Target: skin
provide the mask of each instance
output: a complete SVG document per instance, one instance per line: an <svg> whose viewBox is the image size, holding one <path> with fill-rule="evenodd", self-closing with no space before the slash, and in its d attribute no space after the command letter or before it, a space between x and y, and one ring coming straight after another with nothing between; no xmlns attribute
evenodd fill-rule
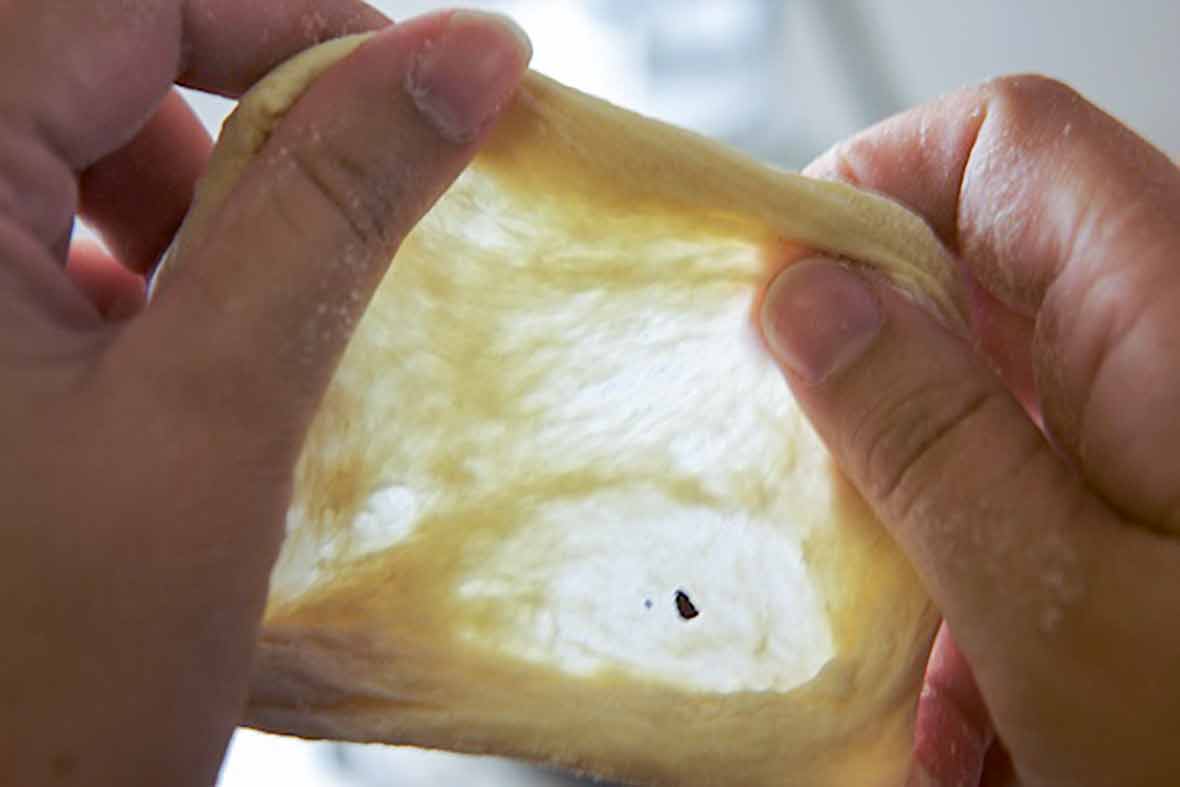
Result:
<svg viewBox="0 0 1180 787"><path fill-rule="evenodd" d="M144 280L179 225L210 151L210 141L172 86L175 82L236 97L285 58L327 37L387 26L384 17L354 0L288 0L282 3L244 3L237 0L5 0L0 7L0 214L0 524L0 598L4 599L5 633L0 655L0 781L23 785L209 785L214 781L228 739L240 716L268 575L281 539L294 462L312 414L358 316L401 239L472 157L497 108L488 98L508 95L525 69L528 48L499 26L464 21L461 51L497 51L495 85L430 115L403 87L428 41L437 57L455 20L446 12L388 28L321 79L284 119L215 222L210 239L188 253L177 276L145 310ZM112 253L92 245L69 249L71 223L78 213L96 224ZM460 64L451 74L463 85L481 84Z"/></svg>
<svg viewBox="0 0 1180 787"><path fill-rule="evenodd" d="M1180 783L1174 740L1180 714L1180 463L1175 459L1180 433L1180 236L1180 173L1168 158L1061 84L1037 77L1012 77L960 92L890 120L829 151L806 171L886 193L926 217L958 260L968 294L971 334L956 335L874 275L826 260L810 260L788 269L769 289L764 325L794 392L840 464L876 510L915 566L945 620L932 654L919 709L913 784L952 787L1158 785Z"/></svg>
<svg viewBox="0 0 1180 787"><path fill-rule="evenodd" d="M403 235L472 156L481 136L438 132L401 90L415 51L447 27L447 14L405 24L380 35L325 77L297 104L236 190L213 232L151 307L144 309L143 279L180 223L210 143L171 85L176 82L236 97L285 57L329 36L385 26L378 13L349 0L242 3L237 0L3 0L0 33L0 398L0 591L8 623L0 656L0 774L19 785L211 784L240 713L269 570L280 542L292 467L309 420L359 312ZM950 785L1158 785L1178 782L1171 741L1180 725L1180 628L1180 466L1169 459L1180 432L1174 409L1180 390L1180 276L1172 262L1180 247L1180 176L1166 158L1059 84L1022 77L991 83L909 113L833 150L809 170L888 193L926 216L960 260L971 296L972 334L956 336L872 276L819 260L792 266L767 297L767 330L792 387L839 460L912 560L947 620L932 653L915 742L915 783ZM80 213L99 228L110 250L69 246L70 222ZM347 317L310 343L293 340L324 311ZM349 265L325 264L349 248Z"/></svg>

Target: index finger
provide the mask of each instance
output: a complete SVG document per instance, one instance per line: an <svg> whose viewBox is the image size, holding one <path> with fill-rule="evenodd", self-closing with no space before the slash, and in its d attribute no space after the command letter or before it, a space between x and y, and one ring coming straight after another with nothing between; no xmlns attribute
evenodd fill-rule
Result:
<svg viewBox="0 0 1180 787"><path fill-rule="evenodd" d="M922 214L986 291L975 303L982 342L1011 356L1007 377L1035 378L1044 422L1056 443L1073 457L1088 481L1110 502L1140 521L1180 531L1180 506L1173 491L1180 488L1180 467L1170 459L1171 448L1180 438L1180 421L1158 417L1172 410L1180 382L1180 321L1171 317L1180 298L1180 269L1173 263L1180 250L1180 172L1166 156L1064 85L1042 78L1025 76L1000 79L893 118L828 152L807 170L809 174L843 179L888 194ZM1149 372L1152 384L1130 386ZM1012 337L1023 338L1027 346L1009 347Z"/></svg>
<svg viewBox="0 0 1180 787"><path fill-rule="evenodd" d="M285 0L281 2L244 3L239 0L156 0L152 2L116 3L109 0L18 0L5 6L0 47L0 145L25 152L23 158L43 162L35 167L14 167L0 173L0 193L36 195L9 208L28 233L50 247L67 234L78 201L72 183L58 174L63 171L81 172L130 141L151 116L175 81L233 98L277 64L313 44L344 34L379 28L388 20L360 0Z"/></svg>

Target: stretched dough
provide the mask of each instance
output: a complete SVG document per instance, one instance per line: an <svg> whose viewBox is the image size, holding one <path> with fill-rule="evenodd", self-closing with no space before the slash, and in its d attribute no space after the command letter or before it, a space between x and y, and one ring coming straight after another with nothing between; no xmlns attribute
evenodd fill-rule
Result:
<svg viewBox="0 0 1180 787"><path fill-rule="evenodd" d="M875 266L953 321L959 320L945 254L924 222L891 202L855 189L772 170L708 141L610 106L531 73L477 160L405 242L357 331L311 431L299 464L285 547L274 572L248 712L249 724L280 733L514 755L640 784L892 787L905 779L916 696L936 616L910 569L859 496L838 474L768 356L751 317L768 278L809 246ZM291 61L253 90L227 125L178 245L198 239L239 174L306 86L365 39L351 38L324 45Z"/></svg>

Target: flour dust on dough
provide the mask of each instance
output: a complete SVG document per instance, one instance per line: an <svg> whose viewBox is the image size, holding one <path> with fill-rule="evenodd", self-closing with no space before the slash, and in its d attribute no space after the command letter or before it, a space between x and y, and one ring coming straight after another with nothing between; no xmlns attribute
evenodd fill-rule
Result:
<svg viewBox="0 0 1180 787"><path fill-rule="evenodd" d="M525 757L638 784L892 787L905 779L917 691L936 618L913 573L859 496L842 478L791 397L751 317L770 277L808 247L874 266L954 323L959 317L945 254L922 220L876 195L767 168L709 141L637 116L530 73L480 156L406 240L362 321L316 418L298 466L285 547L274 571L247 719L262 729L312 737L397 743ZM253 90L228 125L162 278L165 283L285 112L316 77L364 42L361 37L332 42L294 59Z"/></svg>

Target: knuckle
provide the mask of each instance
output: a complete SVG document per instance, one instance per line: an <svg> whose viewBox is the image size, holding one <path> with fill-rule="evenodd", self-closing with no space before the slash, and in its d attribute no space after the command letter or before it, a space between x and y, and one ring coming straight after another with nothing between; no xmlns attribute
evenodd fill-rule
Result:
<svg viewBox="0 0 1180 787"><path fill-rule="evenodd" d="M1037 73L1022 73L998 77L987 83L986 88L995 101L1000 101L1016 109L1034 111L1043 110L1046 105L1076 104L1085 100L1074 88L1059 80Z"/></svg>
<svg viewBox="0 0 1180 787"><path fill-rule="evenodd" d="M915 505L937 486L945 471L972 442L970 434L988 415L991 408L1007 405L1007 394L1000 388L982 388L975 384L956 382L952 383L933 383L884 399L884 403L870 411L853 434L853 444L859 447L862 473L868 492L875 501L900 521L908 518Z"/></svg>
<svg viewBox="0 0 1180 787"><path fill-rule="evenodd" d="M300 213L309 209L328 213L352 241L366 248L384 247L389 243L397 202L390 189L377 188L369 168L355 154L324 138L314 139L308 144L296 146L289 154L298 186L290 196L299 203L280 207L288 223L301 226Z"/></svg>
<svg viewBox="0 0 1180 787"><path fill-rule="evenodd" d="M1076 126L1081 138L1092 132L1094 108L1083 96L1070 86L1058 80L1035 74L1023 74L1000 77L986 84L983 90L988 108L988 115L996 120L1010 139L1010 144L1036 147L1056 144L1061 140L1064 128Z"/></svg>

